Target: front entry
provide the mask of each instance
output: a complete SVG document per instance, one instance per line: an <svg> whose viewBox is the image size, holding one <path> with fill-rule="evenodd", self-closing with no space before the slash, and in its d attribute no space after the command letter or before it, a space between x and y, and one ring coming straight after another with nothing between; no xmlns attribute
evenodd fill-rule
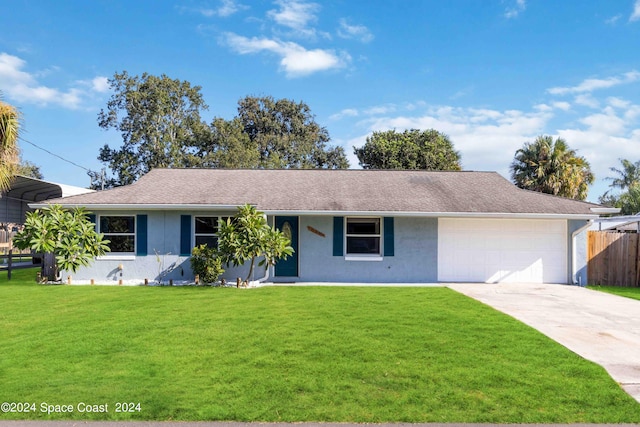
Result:
<svg viewBox="0 0 640 427"><path fill-rule="evenodd" d="M275 276L288 277L298 277L298 226L299 218L296 216L275 216L275 227L279 230L291 241L290 246L294 249L294 253L285 260L283 259L279 260L275 265Z"/></svg>

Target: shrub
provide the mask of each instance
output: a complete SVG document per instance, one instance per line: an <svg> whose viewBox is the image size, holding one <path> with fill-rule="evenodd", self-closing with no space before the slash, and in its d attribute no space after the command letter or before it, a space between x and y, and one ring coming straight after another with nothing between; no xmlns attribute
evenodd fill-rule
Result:
<svg viewBox="0 0 640 427"><path fill-rule="evenodd" d="M194 274L199 275L201 282L211 284L217 282L219 277L224 273L221 260L217 255L215 249L203 244L193 248L190 260L191 268Z"/></svg>

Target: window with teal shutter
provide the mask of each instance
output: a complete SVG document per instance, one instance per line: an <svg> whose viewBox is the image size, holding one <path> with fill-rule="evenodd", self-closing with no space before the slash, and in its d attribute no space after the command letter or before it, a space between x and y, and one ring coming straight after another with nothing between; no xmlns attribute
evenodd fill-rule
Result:
<svg viewBox="0 0 640 427"><path fill-rule="evenodd" d="M333 256L343 256L343 249L344 227L344 217L333 217Z"/></svg>
<svg viewBox="0 0 640 427"><path fill-rule="evenodd" d="M141 256L147 256L147 235L148 237L147 228L147 215L144 215L136 215L136 255Z"/></svg>
<svg viewBox="0 0 640 427"><path fill-rule="evenodd" d="M191 223L192 225L191 215L181 215L180 236L180 256L190 256L192 248L191 247Z"/></svg>

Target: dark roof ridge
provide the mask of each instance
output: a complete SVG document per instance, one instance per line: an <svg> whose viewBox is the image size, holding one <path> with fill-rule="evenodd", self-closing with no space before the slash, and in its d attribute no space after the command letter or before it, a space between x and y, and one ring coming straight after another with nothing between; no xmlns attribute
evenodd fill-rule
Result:
<svg viewBox="0 0 640 427"><path fill-rule="evenodd" d="M440 170L418 169L354 169L356 168L340 169L314 168L268 168L264 169L248 168L201 168L195 167L191 168L187 167L180 167L176 168L154 168L147 172L143 177L154 171L171 171L175 170L186 171L210 171L214 170L219 171L293 171L326 172L422 172L445 173L479 173L498 174L498 171L480 170Z"/></svg>

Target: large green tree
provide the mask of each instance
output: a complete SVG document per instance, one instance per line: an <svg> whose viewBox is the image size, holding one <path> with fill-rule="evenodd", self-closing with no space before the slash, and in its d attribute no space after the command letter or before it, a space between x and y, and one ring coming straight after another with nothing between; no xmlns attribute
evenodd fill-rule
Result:
<svg viewBox="0 0 640 427"><path fill-rule="evenodd" d="M166 75L156 76L145 73L140 76L131 76L126 71L115 74L108 82L113 93L105 110L101 110L98 116L99 126L105 130L112 129L120 131L123 142L122 147L115 149L106 144L100 151L98 159L110 167L115 176L109 180L108 186L126 185L134 182L141 176L153 168L164 167L182 167L191 166L191 148L197 140L205 138L209 131L208 126L201 120L200 111L208 108L201 95L199 86L192 86L189 82L170 78Z"/></svg>
<svg viewBox="0 0 640 427"><path fill-rule="evenodd" d="M23 160L20 156L19 163L16 169L16 174L28 177L42 180L44 177L41 171L39 166L28 160Z"/></svg>
<svg viewBox="0 0 640 427"><path fill-rule="evenodd" d="M252 141L249 136L244 130L244 126L238 117L231 120L227 120L220 118L215 118L211 124L209 134L202 139L196 142L195 152L192 154L190 162L192 165L207 168L257 168L260 164L260 156L256 142Z"/></svg>
<svg viewBox="0 0 640 427"><path fill-rule="evenodd" d="M350 165L342 147L329 146L330 137L326 128L320 126L316 121L308 105L303 102L297 102L287 99L275 99L271 96L261 97L247 96L238 102L238 118L250 140L257 148L259 154L258 167L267 168L327 168L331 169L346 168Z"/></svg>
<svg viewBox="0 0 640 427"><path fill-rule="evenodd" d="M589 185L593 183L594 177L587 160L583 156L578 156L576 151L570 148L564 139L560 138L554 139L550 136L540 136L532 143L526 142L521 149L517 150L510 168L513 181L520 188L581 200L586 198Z"/></svg>
<svg viewBox="0 0 640 427"><path fill-rule="evenodd" d="M4 191L10 188L13 177L16 173L19 160L19 154L18 141L20 126L20 112L13 106L5 103L0 100L0 191Z"/></svg>
<svg viewBox="0 0 640 427"><path fill-rule="evenodd" d="M410 129L401 133L394 130L375 132L367 138L363 147L353 149L360 165L365 169L413 169L436 170L461 170L460 155L455 149L448 136L433 129L421 131L416 129Z"/></svg>

